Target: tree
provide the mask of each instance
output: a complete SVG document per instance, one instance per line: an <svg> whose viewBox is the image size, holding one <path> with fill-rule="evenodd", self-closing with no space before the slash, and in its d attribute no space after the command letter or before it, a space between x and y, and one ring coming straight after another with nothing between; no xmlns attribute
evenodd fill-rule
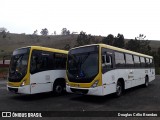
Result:
<svg viewBox="0 0 160 120"><path fill-rule="evenodd" d="M47 28L43 28L45 29L42 29L40 33L44 36L47 36L48 34L49 33Z"/></svg>
<svg viewBox="0 0 160 120"><path fill-rule="evenodd" d="M118 33L117 37L114 38L113 46L119 47L120 48L124 48L125 45L124 38L123 34L120 34Z"/></svg>
<svg viewBox="0 0 160 120"><path fill-rule="evenodd" d="M61 32L62 35L70 35L70 31L68 30L66 29L68 28L63 28Z"/></svg>
<svg viewBox="0 0 160 120"><path fill-rule="evenodd" d="M149 40L145 40L146 36L143 34L139 34L139 36L134 39L140 40L139 41L140 46L139 50L140 48L139 52L146 54L150 54L151 50L151 48L149 44L150 44L150 41Z"/></svg>
<svg viewBox="0 0 160 120"><path fill-rule="evenodd" d="M89 44L91 39L91 35L87 35L85 32L81 31L77 38L77 46L81 46L84 45Z"/></svg>
<svg viewBox="0 0 160 120"><path fill-rule="evenodd" d="M54 35L56 35L56 31L54 31Z"/></svg>
<svg viewBox="0 0 160 120"><path fill-rule="evenodd" d="M139 34L139 36L134 38L136 39L134 40L127 41L129 42L126 44L126 49L138 52L146 54L150 54L151 50L151 48L149 44L150 44L150 41L149 40L145 40L143 39L147 37L142 34Z"/></svg>
<svg viewBox="0 0 160 120"><path fill-rule="evenodd" d="M160 57L160 46L157 51L157 53Z"/></svg>
<svg viewBox="0 0 160 120"><path fill-rule="evenodd" d="M69 35L70 35L70 31L68 29L66 34Z"/></svg>
<svg viewBox="0 0 160 120"><path fill-rule="evenodd" d="M158 59L157 63L159 63L159 66L158 64L159 70L159 75L160 73L160 62L159 62L160 60L160 46L158 49L157 55L158 53Z"/></svg>
<svg viewBox="0 0 160 120"><path fill-rule="evenodd" d="M154 60L154 62L155 70L156 74L160 74L160 64L159 60L160 62L159 49L160 49L159 47L157 52L155 51L151 51L150 55L153 56Z"/></svg>
<svg viewBox="0 0 160 120"><path fill-rule="evenodd" d="M102 43L110 45L113 45L114 40L114 36L111 34L107 35L109 36L103 38L102 41Z"/></svg>
<svg viewBox="0 0 160 120"><path fill-rule="evenodd" d="M38 35L38 30L35 30L33 33L33 35Z"/></svg>
<svg viewBox="0 0 160 120"><path fill-rule="evenodd" d="M67 31L66 27L65 29L64 27L61 32L62 35L66 35Z"/></svg>
<svg viewBox="0 0 160 120"><path fill-rule="evenodd" d="M77 38L77 44L74 46L80 46L89 44L94 43L95 44L99 42L96 38L97 37L93 36L90 34L87 35L86 32L81 31Z"/></svg>
<svg viewBox="0 0 160 120"><path fill-rule="evenodd" d="M140 40L139 42L136 38L135 40L131 39L132 40L129 40L126 44L125 48L132 51L139 52L140 52Z"/></svg>
<svg viewBox="0 0 160 120"><path fill-rule="evenodd" d="M7 29L3 27L1 28L0 29L0 33L4 39L5 38L7 37Z"/></svg>
<svg viewBox="0 0 160 120"><path fill-rule="evenodd" d="M150 41L148 40L141 40L140 43L140 52L146 54L150 54L151 50L151 48L149 44L150 44Z"/></svg>
<svg viewBox="0 0 160 120"><path fill-rule="evenodd" d="M3 27L1 29L0 27L0 32L7 32L7 29Z"/></svg>

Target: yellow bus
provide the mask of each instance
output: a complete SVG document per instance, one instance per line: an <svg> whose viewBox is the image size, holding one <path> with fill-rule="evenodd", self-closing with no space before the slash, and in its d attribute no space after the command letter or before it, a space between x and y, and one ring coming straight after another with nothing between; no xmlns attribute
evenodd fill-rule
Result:
<svg viewBox="0 0 160 120"><path fill-rule="evenodd" d="M53 93L58 95L63 93L65 90L65 86L66 86L65 82L66 66L66 62L68 51L38 46L27 46L29 47L25 47L19 48L13 51L13 55L12 55L10 63L8 80L7 85L7 90L16 93L29 94L33 94L53 91Z"/></svg>
<svg viewBox="0 0 160 120"><path fill-rule="evenodd" d="M116 96L121 96L124 90L132 87L144 84L147 87L150 81L154 80L155 78L155 72L153 60L153 57L151 56L135 52L119 48L108 45L102 44L93 44L91 45L87 45L74 48L70 49L68 54L67 67L66 74L67 72L67 79L66 88L67 92L74 93L84 94L88 95L92 95L103 96L108 94L115 93Z"/></svg>

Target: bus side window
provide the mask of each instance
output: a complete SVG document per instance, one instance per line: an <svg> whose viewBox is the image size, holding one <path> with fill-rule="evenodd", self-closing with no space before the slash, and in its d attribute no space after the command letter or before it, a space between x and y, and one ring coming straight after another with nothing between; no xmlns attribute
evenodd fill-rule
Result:
<svg viewBox="0 0 160 120"><path fill-rule="evenodd" d="M67 57L65 54L55 53L54 55L54 59L55 69L65 69L66 65L66 61Z"/></svg>
<svg viewBox="0 0 160 120"><path fill-rule="evenodd" d="M145 58L145 63L146 61L145 67L150 67L150 63L149 58Z"/></svg>
<svg viewBox="0 0 160 120"><path fill-rule="evenodd" d="M106 63L110 65L111 65L111 56L108 56L107 54L106 59Z"/></svg>
<svg viewBox="0 0 160 120"><path fill-rule="evenodd" d="M153 59L150 59L150 67L154 67Z"/></svg>
<svg viewBox="0 0 160 120"><path fill-rule="evenodd" d="M32 52L31 60L31 64L30 69L31 74L33 74L40 71L41 63L42 62L41 57L41 51L35 50Z"/></svg>
<svg viewBox="0 0 160 120"><path fill-rule="evenodd" d="M145 66L145 61L144 57L140 57L141 67L142 68L146 67Z"/></svg>
<svg viewBox="0 0 160 120"><path fill-rule="evenodd" d="M107 68L112 68L113 64L112 66L112 59L110 55L102 55L102 67L107 66Z"/></svg>
<svg viewBox="0 0 160 120"><path fill-rule="evenodd" d="M105 66L106 58L105 60L106 56L104 55L102 55L102 66Z"/></svg>
<svg viewBox="0 0 160 120"><path fill-rule="evenodd" d="M31 60L30 73L33 74L35 72L36 68L36 64L37 60L36 56L32 56Z"/></svg>

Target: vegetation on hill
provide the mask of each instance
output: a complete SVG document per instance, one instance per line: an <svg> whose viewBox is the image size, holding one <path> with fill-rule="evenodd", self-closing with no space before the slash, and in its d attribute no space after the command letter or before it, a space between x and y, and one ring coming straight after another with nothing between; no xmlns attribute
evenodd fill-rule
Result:
<svg viewBox="0 0 160 120"><path fill-rule="evenodd" d="M70 34L70 31L65 28L63 28L61 34L63 35L56 35L56 30L54 34L55 35L48 35L48 31L45 27L45 29L42 29L41 34L43 35L37 35L37 31L36 29L32 35L18 34L12 34L8 32L4 31L0 32L0 61L5 55L5 59L10 59L10 57L14 49L21 47L35 45L47 47L62 49L64 49L68 50L73 47L89 44L96 43L102 43L107 44L126 49L142 53L154 56L155 65L157 74L160 74L160 69L159 71L160 66L160 62L159 64L160 58L160 41L154 41L144 40L144 36L145 35L141 34L137 37L134 39L124 39L124 38L123 34L119 34L116 36L112 36L114 35L110 34L106 37L98 36L93 36L82 31L79 35L77 34Z"/></svg>

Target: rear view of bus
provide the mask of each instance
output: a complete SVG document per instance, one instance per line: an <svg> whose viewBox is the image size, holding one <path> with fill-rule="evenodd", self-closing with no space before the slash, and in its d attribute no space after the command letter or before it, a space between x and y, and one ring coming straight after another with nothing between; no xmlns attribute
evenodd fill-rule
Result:
<svg viewBox="0 0 160 120"><path fill-rule="evenodd" d="M56 94L61 94L64 92L65 88L65 66L67 54L69 52L62 50L49 48L37 46L32 46L28 47L21 48L14 50L13 55L12 55L10 64L8 80L7 87L8 91L16 93L29 94L33 94L53 91L55 95Z"/></svg>

